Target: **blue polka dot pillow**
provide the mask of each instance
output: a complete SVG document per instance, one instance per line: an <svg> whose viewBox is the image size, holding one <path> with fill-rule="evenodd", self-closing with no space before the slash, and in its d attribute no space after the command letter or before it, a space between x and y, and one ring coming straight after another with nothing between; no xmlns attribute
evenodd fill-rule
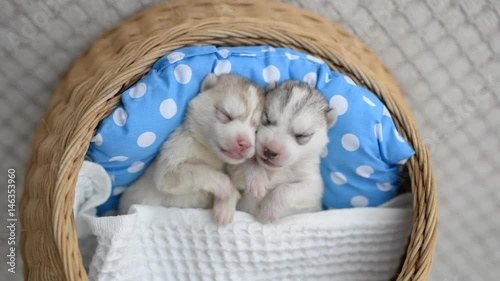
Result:
<svg viewBox="0 0 500 281"><path fill-rule="evenodd" d="M154 64L151 71L122 94L122 104L101 122L91 142L87 156L104 167L112 179L113 189L110 199L98 208L98 214L111 215L117 208L119 198L124 189L140 176L158 153L161 145L182 121L189 101L198 93L203 78L209 73L231 73L241 75L265 87L271 81L302 80L317 88L338 112L337 122L329 131L330 141L321 161L321 171L325 184L323 203L325 209L373 206L378 206L393 197L399 185L399 168L414 152L397 131L389 112L374 94L356 85L348 76L332 71L321 59L289 49L266 46L234 47L195 46L177 50L163 57Z"/></svg>

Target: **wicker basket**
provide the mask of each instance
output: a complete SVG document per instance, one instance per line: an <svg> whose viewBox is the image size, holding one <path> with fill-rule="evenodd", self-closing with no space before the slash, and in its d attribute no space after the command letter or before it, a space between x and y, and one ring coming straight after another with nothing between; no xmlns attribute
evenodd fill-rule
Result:
<svg viewBox="0 0 500 281"><path fill-rule="evenodd" d="M321 58L333 69L348 75L361 85L375 93L385 104L391 113L398 128L417 153L408 162L411 186L414 196L414 224L405 260L397 280L426 280L430 270L436 235L437 209L436 189L427 151L417 132L412 118L399 87L385 66L363 43L338 26L312 13L290 5L259 0L222 1L208 0L192 0L166 3L146 9L103 34L75 61L61 81L37 129L27 173L26 188L21 201L22 223L21 249L24 262L24 275L26 280L86 280L87 276L82 263L75 230L72 209L77 176L95 129L100 121L119 103L121 92L145 74L156 60L173 50L190 45L207 44L226 46L258 45L264 44L295 49Z"/></svg>

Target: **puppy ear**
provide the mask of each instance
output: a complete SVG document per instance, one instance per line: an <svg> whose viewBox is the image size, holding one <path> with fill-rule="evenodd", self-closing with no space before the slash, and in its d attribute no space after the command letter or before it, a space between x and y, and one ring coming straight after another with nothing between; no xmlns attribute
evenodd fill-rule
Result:
<svg viewBox="0 0 500 281"><path fill-rule="evenodd" d="M271 90L277 87L278 81L271 81L266 88L266 90Z"/></svg>
<svg viewBox="0 0 500 281"><path fill-rule="evenodd" d="M200 91L201 92L208 90L214 87L218 79L218 77L216 74L212 73L209 73L204 79L201 86Z"/></svg>
<svg viewBox="0 0 500 281"><path fill-rule="evenodd" d="M337 117L337 113L335 109L335 108L331 107L333 108L329 108L326 112L327 124L328 128L330 128L336 123Z"/></svg>

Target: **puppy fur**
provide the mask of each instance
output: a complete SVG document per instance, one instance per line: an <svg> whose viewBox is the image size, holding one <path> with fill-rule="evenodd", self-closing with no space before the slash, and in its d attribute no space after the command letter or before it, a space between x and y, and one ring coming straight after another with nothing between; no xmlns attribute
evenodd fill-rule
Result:
<svg viewBox="0 0 500 281"><path fill-rule="evenodd" d="M327 131L336 121L336 113L334 108L329 109L328 104L323 95L306 83L295 81L286 81L280 86L268 89L266 97L264 110L256 137L256 156L240 165L230 165L227 170L235 187L242 192L242 197L238 203L237 209L255 215L259 221L266 223L274 221L282 217L293 214L317 211L321 210L321 199L323 192L323 183L320 173L320 156L328 141Z"/></svg>
<svg viewBox="0 0 500 281"><path fill-rule="evenodd" d="M226 224L231 222L233 218L237 201L240 197L239 193L233 186L229 178L224 172L225 164L240 164L254 156L255 152L255 132L260 120L264 102L264 91L257 85L237 75L224 74L219 76L210 73L203 81L199 95L192 100L189 104L184 122L175 130L163 145L159 154L143 176L125 191L120 202L120 213L126 213L132 204L158 205L167 207L190 208L213 208L214 219L221 224Z"/></svg>

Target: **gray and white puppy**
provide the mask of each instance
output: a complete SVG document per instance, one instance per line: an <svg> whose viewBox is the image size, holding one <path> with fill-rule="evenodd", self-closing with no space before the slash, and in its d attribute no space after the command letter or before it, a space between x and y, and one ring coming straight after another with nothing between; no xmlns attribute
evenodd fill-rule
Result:
<svg viewBox="0 0 500 281"><path fill-rule="evenodd" d="M221 224L226 224L232 221L235 212L236 202L240 197L239 193L233 186L228 176L223 172L226 164L239 164L254 156L255 152L255 132L259 123L264 103L264 90L257 85L240 76L227 74L219 75L209 74L203 81L200 92L189 104L184 122L177 128L163 145L159 154L151 166L146 171L144 175L125 191L120 201L120 213L127 213L130 206L134 204L159 205L167 207L188 208L213 208L214 219Z"/></svg>
<svg viewBox="0 0 500 281"><path fill-rule="evenodd" d="M321 93L311 87L307 83L295 81L285 81L282 85L268 90L266 96L264 110L256 137L256 154L254 158L240 165L228 166L228 172L235 187L243 191L237 209L255 215L259 221L266 223L274 221L282 217L293 214L317 211L321 210L321 199L323 192L323 182L320 173L320 156L329 140L327 134L328 129L335 123L337 114L334 108L329 108L328 103Z"/></svg>

